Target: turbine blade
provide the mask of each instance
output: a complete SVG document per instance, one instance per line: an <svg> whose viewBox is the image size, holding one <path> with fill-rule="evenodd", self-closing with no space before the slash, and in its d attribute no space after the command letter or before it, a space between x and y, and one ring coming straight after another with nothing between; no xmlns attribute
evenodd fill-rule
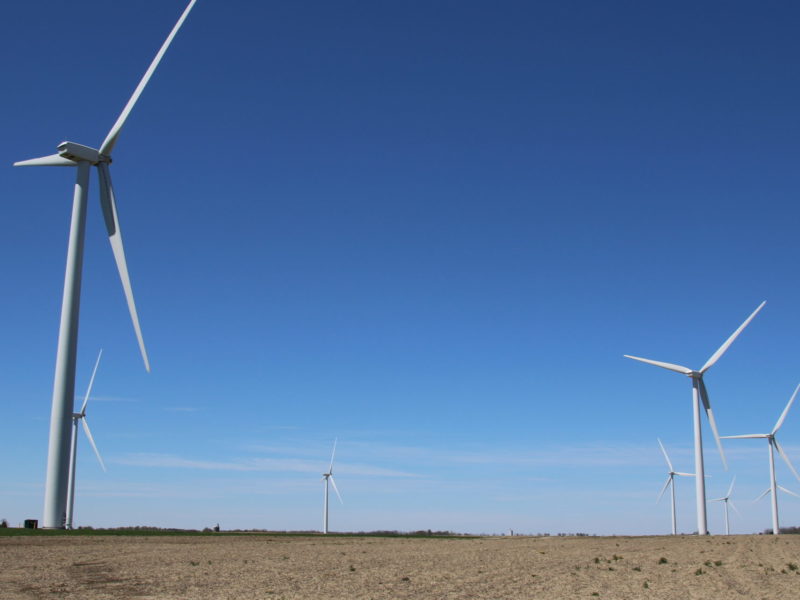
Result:
<svg viewBox="0 0 800 600"><path fill-rule="evenodd" d="M81 420L83 428L88 439L93 449L100 464L104 471L106 471L105 465L94 441L87 421L84 416Z"/></svg>
<svg viewBox="0 0 800 600"><path fill-rule="evenodd" d="M782 486L778 485L777 488L786 493L796 497L800 498L800 495Z"/></svg>
<svg viewBox="0 0 800 600"><path fill-rule="evenodd" d="M97 165L100 182L100 198L110 242L122 284L126 298L130 314L142 357L147 371L151 370L143 339L135 304L123 246L115 200L115 196L107 162L102 162Z"/></svg>
<svg viewBox="0 0 800 600"><path fill-rule="evenodd" d="M800 480L800 476L793 466L787 455L780 444L778 443L777 439L773 438L773 442L776 448L781 456L784 460L787 465L796 478L796 479Z"/></svg>
<svg viewBox="0 0 800 600"><path fill-rule="evenodd" d="M166 51L197 0L191 0L181 16L164 42L116 121L99 149L100 154L110 156L126 120L161 60Z"/></svg>
<svg viewBox="0 0 800 600"><path fill-rule="evenodd" d="M330 476L330 481L335 492L340 501L341 504L343 504L343 501L341 496L336 485L333 475Z"/></svg>
<svg viewBox="0 0 800 600"><path fill-rule="evenodd" d="M624 355L624 357L661 367L666 369L688 375L692 373L692 370L686 367L669 363L647 359L630 355Z"/></svg>
<svg viewBox="0 0 800 600"><path fill-rule="evenodd" d="M762 498L767 495L772 491L770 490L772 489L768 488L754 500L753 499L753 503L755 503L762 499Z"/></svg>
<svg viewBox="0 0 800 600"><path fill-rule="evenodd" d="M669 472L675 471L674 470L673 466L663 445L660 439L661 438L657 438L660 448L669 468Z"/></svg>
<svg viewBox="0 0 800 600"><path fill-rule="evenodd" d="M730 501L729 499L728 503L733 509L740 518L742 517L741 513L740 512L731 499Z"/></svg>
<svg viewBox="0 0 800 600"><path fill-rule="evenodd" d="M661 489L659 494L658 495L656 503L657 504L659 503L663 495L669 486L672 480L672 476L668 476L668 477L665 483Z"/></svg>
<svg viewBox="0 0 800 600"><path fill-rule="evenodd" d="M700 373L704 373L716 363L723 354L727 351L730 346L750 322L763 307L766 303L764 300L753 312L707 361L705 365L700 369Z"/></svg>
<svg viewBox="0 0 800 600"><path fill-rule="evenodd" d="M81 415L85 415L85 411L93 384L102 353L102 348L99 352L90 380L84 400L80 413Z"/></svg>
<svg viewBox="0 0 800 600"><path fill-rule="evenodd" d="M727 472L728 468L727 463L721 441L711 407L706 387L702 377L698 377L699 381L700 393L708 420L712 430L724 468Z"/></svg>
<svg viewBox="0 0 800 600"><path fill-rule="evenodd" d="M336 439L335 437L332 453L330 464L329 468L328 473L332 473L336 448L336 447L338 440L338 436Z"/></svg>
<svg viewBox="0 0 800 600"><path fill-rule="evenodd" d="M675 472L674 474L676 475L689 477L693 477L696 475L693 473Z"/></svg>
<svg viewBox="0 0 800 600"><path fill-rule="evenodd" d="M721 436L721 439L757 439L768 438L770 434L745 434L743 435L725 436Z"/></svg>
<svg viewBox="0 0 800 600"><path fill-rule="evenodd" d="M776 424L772 432L773 435L779 430L783 423L794 400L797 395L800 389L800 385L799 383L794 392L781 415Z"/></svg>
<svg viewBox="0 0 800 600"><path fill-rule="evenodd" d="M729 499L731 495L733 490L736 478L736 476L734 476L732 480L727 493L725 497Z"/></svg>
<svg viewBox="0 0 800 600"><path fill-rule="evenodd" d="M58 154L54 154L48 156L37 158L14 162L12 166L76 166L77 162L73 161Z"/></svg>

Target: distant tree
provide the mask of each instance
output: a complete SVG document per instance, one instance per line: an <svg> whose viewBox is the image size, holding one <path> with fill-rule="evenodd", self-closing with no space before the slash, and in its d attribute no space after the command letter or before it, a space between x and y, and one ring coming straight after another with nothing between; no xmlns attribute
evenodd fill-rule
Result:
<svg viewBox="0 0 800 600"><path fill-rule="evenodd" d="M2 519L1 521L0 519L0 528L8 528L8 522L6 519Z"/></svg>

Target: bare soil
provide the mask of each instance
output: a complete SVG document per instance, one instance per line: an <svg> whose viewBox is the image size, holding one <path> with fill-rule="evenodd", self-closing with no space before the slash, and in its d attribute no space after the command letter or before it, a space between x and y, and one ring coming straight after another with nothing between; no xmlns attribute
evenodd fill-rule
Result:
<svg viewBox="0 0 800 600"><path fill-rule="evenodd" d="M800 598L800 535L771 536L647 537L520 537L455 539L240 535L203 537L185 536L44 536L0 538L0 599L23 599L281 599L315 598L320 599L512 599L718 599L745 598L755 600Z"/></svg>

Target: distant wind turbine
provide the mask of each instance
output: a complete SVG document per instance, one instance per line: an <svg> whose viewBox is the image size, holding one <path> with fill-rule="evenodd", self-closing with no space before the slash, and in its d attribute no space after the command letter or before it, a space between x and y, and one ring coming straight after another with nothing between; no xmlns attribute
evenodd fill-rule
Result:
<svg viewBox="0 0 800 600"><path fill-rule="evenodd" d="M726 495L724 497L712 499L709 501L716 502L724 502L725 531L725 535L730 535L729 519L728 504L740 517L741 515L731 499L730 500L736 478L734 475Z"/></svg>
<svg viewBox="0 0 800 600"><path fill-rule="evenodd" d="M152 62L116 121L98 150L66 140L58 145L58 154L17 162L14 166L57 166L76 167L77 175L73 198L73 204L62 305L52 402L43 526L47 528L65 528L68 490L70 435L70 425L74 408L74 396L81 282L90 166L98 167L100 202L110 242L123 287L141 354L148 373L150 368L137 314L122 241L114 192L110 175L111 154L123 127L133 108L173 39L197 0L191 0Z"/></svg>
<svg viewBox="0 0 800 600"><path fill-rule="evenodd" d="M335 483L335 480L333 476L333 469L336 446L338 439L337 437L334 442L330 465L328 471L322 475L322 479L325 483L324 496L323 534L328 534L328 525L329 521L328 517L329 495L329 481L341 503L343 504L343 501Z"/></svg>
<svg viewBox="0 0 800 600"><path fill-rule="evenodd" d="M86 409L96 374L102 354L102 348L99 353L91 376L86 394L80 412L73 414L73 424L71 445L69 478L68 489L68 500L66 522L66 529L73 529L73 518L75 485L78 429L78 423L81 422L86 435L103 470L106 471L105 465L94 441L86 417Z"/></svg>
<svg viewBox="0 0 800 600"><path fill-rule="evenodd" d="M711 407L703 376L719 359L727 350L743 330L763 307L766 302L762 302L755 310L709 359L700 370L693 370L687 367L664 362L627 355L625 357L657 366L686 375L692 379L692 392L695 461L697 524L698 535L707 535L707 523L704 468L700 410L700 400L702 402L717 444L723 464L727 470L727 465Z"/></svg>
<svg viewBox="0 0 800 600"><path fill-rule="evenodd" d="M677 534L676 512L675 489L674 475L692 477L695 475L691 473L676 472L660 439L657 438L661 450L669 469L668 477L658 496L657 503L659 502L667 488L671 486L671 506L672 528L672 536Z"/></svg>
<svg viewBox="0 0 800 600"><path fill-rule="evenodd" d="M770 487L757 498L756 501L761 499L767 494L772 493L772 518L773 532L775 535L779 534L779 525L777 495L777 488L789 494L797 496L797 494L781 486L777 485L776 480L774 454L776 448L795 477L800 481L800 477L783 449L776 439L776 435L778 431L783 424L788 413L800 389L799 383L770 434L750 434L731 436L722 436L726 439L767 439L769 448L770 482Z"/></svg>

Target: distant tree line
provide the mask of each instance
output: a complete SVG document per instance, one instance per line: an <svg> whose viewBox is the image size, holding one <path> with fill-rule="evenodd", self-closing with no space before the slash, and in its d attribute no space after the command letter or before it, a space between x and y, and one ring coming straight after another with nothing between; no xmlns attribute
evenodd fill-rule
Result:
<svg viewBox="0 0 800 600"><path fill-rule="evenodd" d="M790 527L779 527L779 533L784 534L800 534L800 527L796 526ZM772 528L768 528L770 529L766 529L761 533L766 534L772 534L773 532Z"/></svg>

